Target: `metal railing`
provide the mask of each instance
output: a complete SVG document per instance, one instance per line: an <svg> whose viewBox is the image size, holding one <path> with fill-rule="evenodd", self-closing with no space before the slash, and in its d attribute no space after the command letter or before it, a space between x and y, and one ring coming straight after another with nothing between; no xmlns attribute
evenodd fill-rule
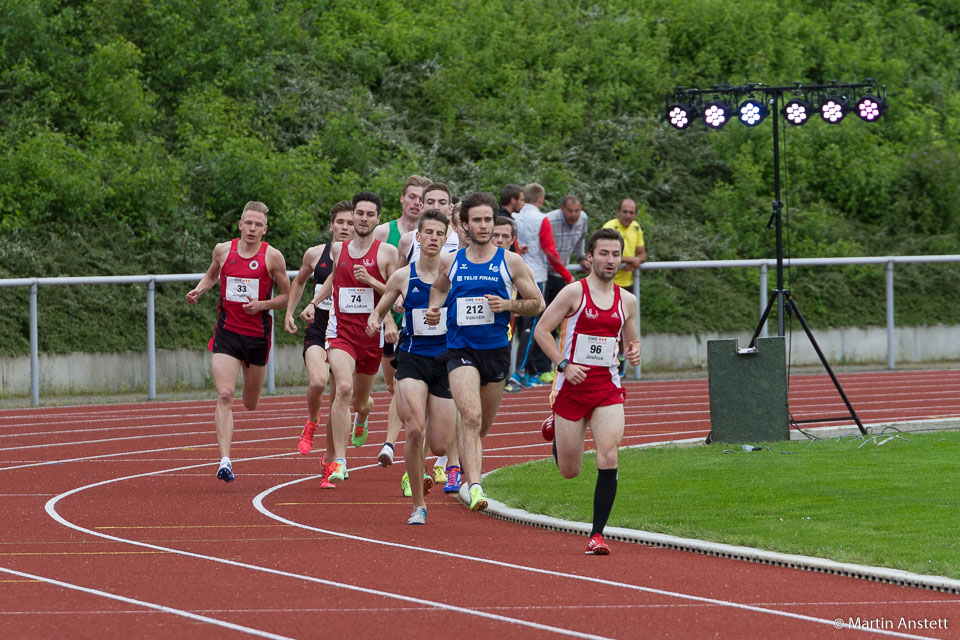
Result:
<svg viewBox="0 0 960 640"><path fill-rule="evenodd" d="M148 398L156 399L155 288L157 283L198 282L203 273L191 274L138 275L126 276L22 278L0 279L0 287L27 287L29 291L29 321L31 396L33 405L39 405L39 365L37 292L40 286L109 285L114 284L146 284L146 305L148 380ZM960 262L960 255L930 255L926 256L902 256L784 259L784 267L864 265L885 265L886 292L887 367L895 369L894 348L894 264L900 264ZM759 308L761 313L766 306L768 298L767 272L777 264L771 258L750 260L729 260L646 262L641 267L641 271L685 269L722 268L759 268ZM275 364L272 344L267 367L267 393L275 394ZM641 299L640 277L634 279L633 290L638 300L637 322L639 335L641 335ZM634 377L639 379L642 374L639 364L634 370ZM579 265L570 265L570 271L580 270ZM288 273L292 279L298 272L292 269ZM760 334L766 336L768 332L765 326Z"/></svg>

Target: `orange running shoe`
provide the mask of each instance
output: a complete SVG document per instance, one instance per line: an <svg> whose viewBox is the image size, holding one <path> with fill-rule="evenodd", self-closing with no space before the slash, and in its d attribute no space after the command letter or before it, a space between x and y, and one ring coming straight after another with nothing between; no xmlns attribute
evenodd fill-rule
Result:
<svg viewBox="0 0 960 640"><path fill-rule="evenodd" d="M318 424L309 420L308 420L304 427L298 443L298 449L300 454L305 455L309 453L312 449L315 434Z"/></svg>
<svg viewBox="0 0 960 640"><path fill-rule="evenodd" d="M332 463L324 463L321 465L322 471L320 486L321 489L335 489L336 485L330 482L329 477L332 472L336 470L336 462Z"/></svg>
<svg viewBox="0 0 960 640"><path fill-rule="evenodd" d="M585 555L610 555L610 547L605 543L601 534L597 533L592 536L589 541L585 551Z"/></svg>

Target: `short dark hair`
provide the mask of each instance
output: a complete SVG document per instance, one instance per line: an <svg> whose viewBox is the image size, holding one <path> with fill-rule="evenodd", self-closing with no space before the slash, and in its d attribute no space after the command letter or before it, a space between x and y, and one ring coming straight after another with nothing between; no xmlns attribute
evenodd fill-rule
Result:
<svg viewBox="0 0 960 640"><path fill-rule="evenodd" d="M495 216L498 209L496 198L490 192L474 192L465 197L461 204L460 217L461 225L469 220L469 213L471 209L480 206L489 206Z"/></svg>
<svg viewBox="0 0 960 640"><path fill-rule="evenodd" d="M624 241L622 235L616 229L608 228L601 228L592 234L587 241L586 248L586 254L593 254L595 246L598 240L617 240L620 244L621 252L623 251L624 245Z"/></svg>
<svg viewBox="0 0 960 640"><path fill-rule="evenodd" d="M423 193L424 195L432 191L442 191L448 194L448 198L452 198L452 194L449 188L444 183L438 182L432 182L423 188Z"/></svg>
<svg viewBox="0 0 960 640"><path fill-rule="evenodd" d="M522 193L522 189L519 185L513 184L508 184L501 188L499 201L501 206L505 206L512 200L519 197Z"/></svg>
<svg viewBox="0 0 960 640"><path fill-rule="evenodd" d="M362 191L355 194L352 200L352 206L354 210L357 204L362 201L372 202L376 205L378 216L381 212L382 206L382 201L380 197L377 193L370 191Z"/></svg>
<svg viewBox="0 0 960 640"><path fill-rule="evenodd" d="M351 201L344 200L337 203L329 210L329 217L331 222L333 221L338 213L345 212L352 212L354 208Z"/></svg>
<svg viewBox="0 0 960 640"><path fill-rule="evenodd" d="M445 229L449 226L449 221L446 215L438 209L429 209L421 212L419 216L417 231L422 231L423 226L426 221L432 221L443 222Z"/></svg>
<svg viewBox="0 0 960 640"><path fill-rule="evenodd" d="M511 234L514 238L516 235L516 229L514 220L508 216L500 215L495 218L494 226L500 226L509 225L511 229Z"/></svg>
<svg viewBox="0 0 960 640"><path fill-rule="evenodd" d="M561 206L565 206L570 203L574 202L581 205L581 201L578 195L573 194L569 194L564 197L562 201Z"/></svg>

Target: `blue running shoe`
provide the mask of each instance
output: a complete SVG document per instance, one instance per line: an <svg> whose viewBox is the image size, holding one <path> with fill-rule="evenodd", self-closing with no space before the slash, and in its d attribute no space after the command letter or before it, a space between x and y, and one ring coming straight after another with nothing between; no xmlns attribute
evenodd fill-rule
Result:
<svg viewBox="0 0 960 640"><path fill-rule="evenodd" d="M235 477L233 473L230 465L224 465L218 468L217 477L225 482L231 482L235 480Z"/></svg>
<svg viewBox="0 0 960 640"><path fill-rule="evenodd" d="M452 493L456 494L460 491L461 483L461 470L459 466L455 465L451 465L446 468L447 480L444 489L444 493L448 494Z"/></svg>

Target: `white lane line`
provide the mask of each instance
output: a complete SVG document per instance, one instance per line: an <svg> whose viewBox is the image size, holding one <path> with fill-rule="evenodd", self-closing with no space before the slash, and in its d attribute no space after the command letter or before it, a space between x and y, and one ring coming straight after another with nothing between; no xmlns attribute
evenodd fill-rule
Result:
<svg viewBox="0 0 960 640"><path fill-rule="evenodd" d="M119 537L91 530L66 520L56 510L56 505L60 500L83 491L112 483L171 472L183 471L202 465L191 465L115 478L79 487L60 494L46 502L45 510L52 519L64 526L86 534L118 542L183 556L305 581L402 601L462 614L550 632L566 636L596 640L613 640L606 637L490 613L480 610L455 606L440 602L374 589L314 577L186 551ZM285 453L237 460L242 461L258 460L293 455ZM351 469L353 471L378 466L370 465Z"/></svg>
<svg viewBox="0 0 960 640"><path fill-rule="evenodd" d="M837 619L826 619L752 605L619 582L504 562L487 558L471 556L434 549L411 546L405 544L373 539L315 527L287 519L267 509L263 504L263 499L275 491L298 483L317 479L322 476L310 476L276 485L258 494L253 501L254 507L268 517L291 526L327 535L384 546L415 551L446 557L555 577L609 586L718 606L789 618L837 628ZM930 640L925 636L920 636L879 629L864 629L860 627L854 627L845 622L838 628L854 628L885 636ZM356 470L361 470L369 467L361 467Z"/></svg>
<svg viewBox="0 0 960 640"><path fill-rule="evenodd" d="M198 614L188 611L107 592L100 590L15 570L4 567L0 567L1 572L85 593L171 614L245 633L259 637L275 640L294 640L294 639L253 628Z"/></svg>

